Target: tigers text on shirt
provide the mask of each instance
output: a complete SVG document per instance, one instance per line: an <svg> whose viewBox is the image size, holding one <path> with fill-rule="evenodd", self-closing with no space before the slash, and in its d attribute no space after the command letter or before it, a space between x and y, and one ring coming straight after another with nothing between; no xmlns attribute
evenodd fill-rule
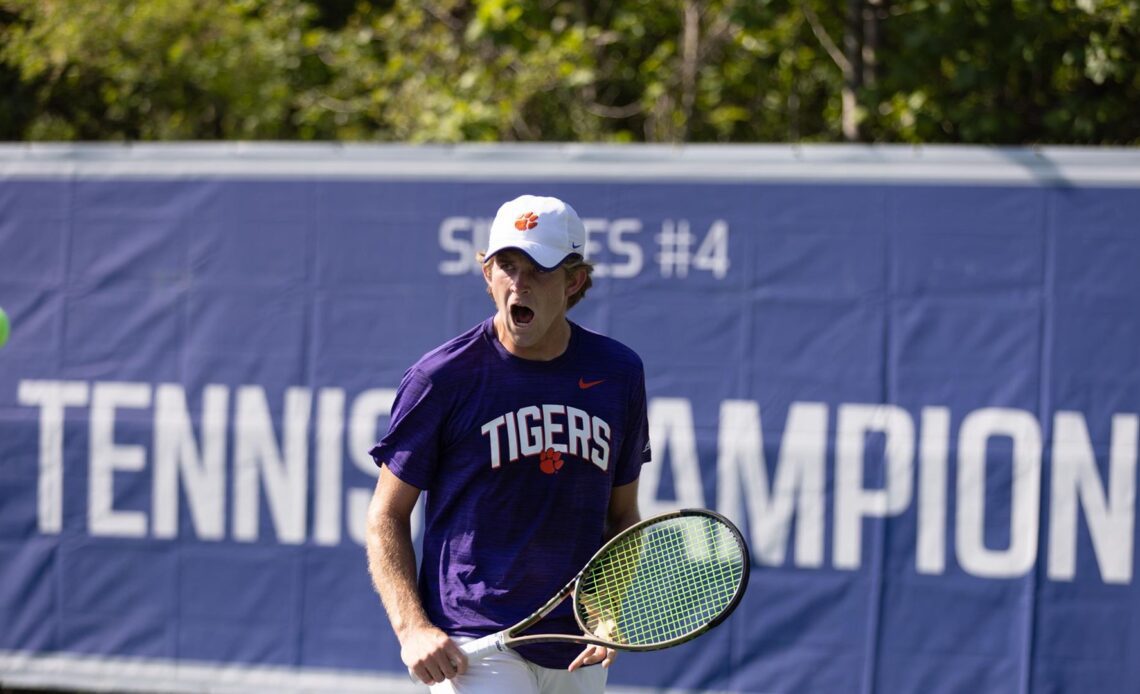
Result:
<svg viewBox="0 0 1140 694"><path fill-rule="evenodd" d="M609 468L611 426L604 420L581 409L564 405L544 404L540 407L532 405L499 416L483 425L480 430L488 439L491 468L500 468L504 451L501 440L505 433L507 462L517 462L520 457L539 455L545 451L567 454L589 461L605 472Z"/></svg>

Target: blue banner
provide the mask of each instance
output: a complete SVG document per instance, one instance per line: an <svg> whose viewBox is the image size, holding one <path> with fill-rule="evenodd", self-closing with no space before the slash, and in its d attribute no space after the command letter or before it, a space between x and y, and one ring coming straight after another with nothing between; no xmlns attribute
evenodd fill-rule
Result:
<svg viewBox="0 0 1140 694"><path fill-rule="evenodd" d="M743 604L725 624L678 650L621 656L610 675L611 685L752 692L1134 692L1140 689L1140 594L1136 586L1136 474L1140 416L1140 198L1138 188L1035 184L689 180L586 180L282 176L9 176L0 181L0 304L13 320L0 360L0 680L32 672L78 673L93 663L140 664L151 681L200 667L202 683L231 671L402 677L399 648L366 572L363 515L377 473L367 451L383 432L400 374L421 354L492 313L475 257L499 203L522 193L553 195L571 202L586 221L596 284L570 318L631 345L645 360L654 459L641 476L642 515L683 505L713 508L736 520L752 544L752 580Z"/></svg>

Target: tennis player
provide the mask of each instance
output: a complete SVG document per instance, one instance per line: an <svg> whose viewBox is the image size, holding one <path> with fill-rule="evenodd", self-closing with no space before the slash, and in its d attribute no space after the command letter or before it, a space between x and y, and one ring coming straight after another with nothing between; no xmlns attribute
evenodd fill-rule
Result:
<svg viewBox="0 0 1140 694"><path fill-rule="evenodd" d="M484 278L496 309L493 316L423 356L406 372L397 393L387 434L370 452L382 469L369 510L367 546L371 576L401 645L401 659L432 691L497 694L504 692L601 693L616 652L602 647L552 643L533 644L469 664L459 645L510 626L537 610L583 567L605 539L638 521L637 482L641 464L650 459L643 364L637 355L619 342L570 323L566 313L590 288L592 267L584 260L585 228L573 208L554 197L521 196L502 205L492 223L488 250L481 256ZM421 492L425 492L425 525L418 588L409 517ZM580 633L567 601L532 629L536 633Z"/></svg>

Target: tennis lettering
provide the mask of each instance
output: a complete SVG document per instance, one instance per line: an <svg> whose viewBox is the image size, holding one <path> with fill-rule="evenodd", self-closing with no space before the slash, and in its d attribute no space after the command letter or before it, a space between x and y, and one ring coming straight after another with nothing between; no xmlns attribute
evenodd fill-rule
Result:
<svg viewBox="0 0 1140 694"><path fill-rule="evenodd" d="M894 405L792 403L780 422L763 422L758 402L726 399L718 412L714 468L715 508L748 531L755 561L765 565L855 571L872 557L867 534L880 522L898 523L893 541L910 542L916 574L939 575L953 570L989 580L1025 576L1042 560L1048 580L1072 581L1082 572L1096 572L1105 584L1132 583L1136 478L1140 415L1116 412L1106 421L1089 421L1081 411L1053 412L1047 430L1029 411L988 407L960 414L932 405L914 413ZM38 409L37 515L40 533L61 534L66 523L83 523L89 535L166 539L191 534L204 541L254 542L270 527L282 544L340 545L343 527L355 543L363 544L363 520L376 468L366 453L382 431L394 397L394 389L365 390L350 399L342 388L290 388L271 398L260 385L210 385L189 395L180 384L25 380L18 387L19 405ZM649 402L650 436L658 457L643 468L640 484L642 513L648 516L673 507L708 507L692 407L688 399L659 397ZM504 414L483 425L492 467L547 449L578 456L606 470L611 434L607 423L576 408L546 403ZM87 451L65 450L65 432L85 428ZM75 455L86 455L85 469L76 469ZM85 518L64 510L86 507ZM79 479L86 499L74 498Z"/></svg>
<svg viewBox="0 0 1140 694"><path fill-rule="evenodd" d="M309 532L316 545L339 545L344 525L352 541L364 545L364 515L372 492L371 485L344 487L346 446L354 477L376 478L377 469L367 452L377 438L379 423L390 413L395 389L371 389L358 394L348 407L344 390L328 387L317 392L314 412L313 393L307 388L288 388L273 407L262 386L207 385L192 407L181 384L26 380L19 383L18 403L39 408L38 526L41 533L56 534L63 530L65 504L80 504L81 499L65 498L65 474L87 479L86 530L90 535L166 539L190 533L207 542L230 538L244 543L259 540L263 496L277 540L283 544L301 544ZM64 469L64 430L71 425L66 415L86 407L88 437L87 470ZM115 487L150 476L149 507L121 503ZM149 449L136 435L127 441L128 422L134 430L149 423L152 433ZM180 499L186 499L189 523L180 525ZM228 532L226 520L227 498L232 498Z"/></svg>

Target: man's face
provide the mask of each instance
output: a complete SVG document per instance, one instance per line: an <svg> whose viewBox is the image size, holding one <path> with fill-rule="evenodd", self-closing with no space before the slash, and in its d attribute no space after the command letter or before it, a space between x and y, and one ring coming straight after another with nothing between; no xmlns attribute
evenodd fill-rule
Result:
<svg viewBox="0 0 1140 694"><path fill-rule="evenodd" d="M565 319L568 298L577 288L574 279L561 267L545 273L523 253L505 249L497 254L482 268L497 310L495 322L499 338L508 351L522 358L542 360L553 359L564 351L569 335L569 326Z"/></svg>

